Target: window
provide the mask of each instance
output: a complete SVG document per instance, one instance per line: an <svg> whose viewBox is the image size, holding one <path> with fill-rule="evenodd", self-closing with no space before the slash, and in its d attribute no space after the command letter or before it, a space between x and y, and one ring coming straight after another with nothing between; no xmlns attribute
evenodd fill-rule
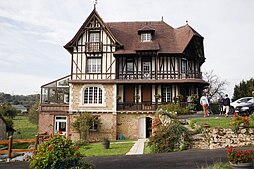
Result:
<svg viewBox="0 0 254 169"><path fill-rule="evenodd" d="M100 33L98 32L91 32L89 35L89 42L100 42Z"/></svg>
<svg viewBox="0 0 254 169"><path fill-rule="evenodd" d="M102 104L102 89L99 87L87 87L86 89L85 87L84 94L84 104Z"/></svg>
<svg viewBox="0 0 254 169"><path fill-rule="evenodd" d="M64 134L66 134L66 130L67 132L66 128L67 124L66 126L67 123L66 116L55 116L55 124L54 128L55 126L54 130L56 134L57 133L60 131Z"/></svg>
<svg viewBox="0 0 254 169"><path fill-rule="evenodd" d="M90 130L93 131L97 131L98 129L99 117L98 116L94 116L92 122L91 123Z"/></svg>
<svg viewBox="0 0 254 169"><path fill-rule="evenodd" d="M101 58L88 58L87 61L87 73L100 73L101 71Z"/></svg>
<svg viewBox="0 0 254 169"><path fill-rule="evenodd" d="M172 98L171 91L171 87L169 86L162 86L162 102L171 102L171 96Z"/></svg>
<svg viewBox="0 0 254 169"><path fill-rule="evenodd" d="M183 73L187 73L187 61L186 60L182 60L182 66L181 64L182 72Z"/></svg>
<svg viewBox="0 0 254 169"><path fill-rule="evenodd" d="M151 33L142 33L141 36L141 42L150 42L152 39Z"/></svg>
<svg viewBox="0 0 254 169"><path fill-rule="evenodd" d="M133 72L134 70L134 63L132 61L128 61L126 64L126 71L129 72Z"/></svg>

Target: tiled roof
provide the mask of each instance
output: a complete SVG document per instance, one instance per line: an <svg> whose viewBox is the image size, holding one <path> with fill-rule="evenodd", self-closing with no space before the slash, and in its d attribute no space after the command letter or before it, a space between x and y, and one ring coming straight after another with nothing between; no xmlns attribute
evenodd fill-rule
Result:
<svg viewBox="0 0 254 169"><path fill-rule="evenodd" d="M117 50L115 54L134 54L138 51L154 50L159 52L157 53L169 53L167 54L176 53L183 53L193 36L197 36L203 38L203 37L187 24L184 26L175 29L163 21L139 22L111 22L105 23L99 15L95 9L94 9L73 38L73 39L64 46L71 53L73 45L77 44L78 40L82 35L86 26L89 22L92 17L96 17L103 26L104 24L104 29L109 36L114 39L117 44L124 48ZM140 32L148 32L150 31L152 34L152 42L141 42Z"/></svg>
<svg viewBox="0 0 254 169"><path fill-rule="evenodd" d="M117 54L132 53L136 53L136 51L141 50L155 50L161 53L182 53L187 46L191 39L195 35L201 37L195 30L188 25L183 26L179 28L175 29L170 26L162 21L155 21L153 22L113 22L105 23L106 25L114 36L124 47L124 49L119 50L115 53ZM138 31L143 30L147 30L148 28L155 31L155 32L152 38L152 42L142 42Z"/></svg>

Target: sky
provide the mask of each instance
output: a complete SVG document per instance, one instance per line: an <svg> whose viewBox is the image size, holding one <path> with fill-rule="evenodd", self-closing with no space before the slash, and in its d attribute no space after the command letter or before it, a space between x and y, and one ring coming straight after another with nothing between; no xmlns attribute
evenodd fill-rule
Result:
<svg viewBox="0 0 254 169"><path fill-rule="evenodd" d="M63 47L76 33L93 9L94 0L0 0L0 92L18 95L26 95L40 93L40 86L47 83L70 74L70 70L71 56ZM211 71L222 80L226 80L228 84L225 92L232 96L235 84L236 86L243 80L248 80L254 77L254 58L253 54L254 42L254 0L144 0L98 0L96 8L99 14L105 22L136 21L160 21L163 15L163 20L170 25L175 28L185 25L187 19L189 25L192 27L204 37L204 46L206 61L202 66L203 71Z"/></svg>

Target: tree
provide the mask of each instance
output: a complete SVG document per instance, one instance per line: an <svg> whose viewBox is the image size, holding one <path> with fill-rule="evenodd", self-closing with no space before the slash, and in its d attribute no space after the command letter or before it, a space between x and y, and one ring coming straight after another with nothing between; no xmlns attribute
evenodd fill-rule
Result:
<svg viewBox="0 0 254 169"><path fill-rule="evenodd" d="M233 98L235 100L241 98L241 97L252 96L252 91L254 91L254 79L252 78L246 81L242 80L239 84L240 85L235 85L234 89Z"/></svg>
<svg viewBox="0 0 254 169"><path fill-rule="evenodd" d="M38 101L29 109L28 113L29 121L34 124L38 124L39 114L39 102Z"/></svg>
<svg viewBox="0 0 254 169"><path fill-rule="evenodd" d="M6 122L8 127L13 127L13 123L12 121L15 116L19 113L19 111L15 109L15 108L10 105L10 103L5 103L1 105L0 106L0 115L3 116Z"/></svg>
<svg viewBox="0 0 254 169"><path fill-rule="evenodd" d="M79 133L80 134L80 138L82 142L83 141L87 142L88 140L88 136L89 130L92 125L92 123L97 123L98 125L98 119L97 119L92 115L90 114L92 113L78 113L78 116L76 116L76 119L72 124L73 129Z"/></svg>
<svg viewBox="0 0 254 169"><path fill-rule="evenodd" d="M205 71L203 74L203 79L209 83L210 85L208 87L206 92L212 97L217 96L219 96L223 94L226 86L228 85L228 83L225 79L221 79L219 76L214 74L213 70L207 72Z"/></svg>
<svg viewBox="0 0 254 169"><path fill-rule="evenodd" d="M13 119L19 112L20 111L16 110L17 109L13 107L9 104L11 103L3 103L5 104L0 105L0 114L3 116L9 117Z"/></svg>

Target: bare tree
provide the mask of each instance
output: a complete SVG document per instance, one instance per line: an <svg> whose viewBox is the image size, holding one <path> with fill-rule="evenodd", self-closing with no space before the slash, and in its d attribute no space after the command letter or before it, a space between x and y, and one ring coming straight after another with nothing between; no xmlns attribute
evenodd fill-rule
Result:
<svg viewBox="0 0 254 169"><path fill-rule="evenodd" d="M206 90L207 93L212 97L216 96L220 96L220 95L224 94L225 88L228 84L228 83L225 79L221 79L219 76L214 74L213 70L209 71L204 71L203 74L203 79L209 83L210 84Z"/></svg>

